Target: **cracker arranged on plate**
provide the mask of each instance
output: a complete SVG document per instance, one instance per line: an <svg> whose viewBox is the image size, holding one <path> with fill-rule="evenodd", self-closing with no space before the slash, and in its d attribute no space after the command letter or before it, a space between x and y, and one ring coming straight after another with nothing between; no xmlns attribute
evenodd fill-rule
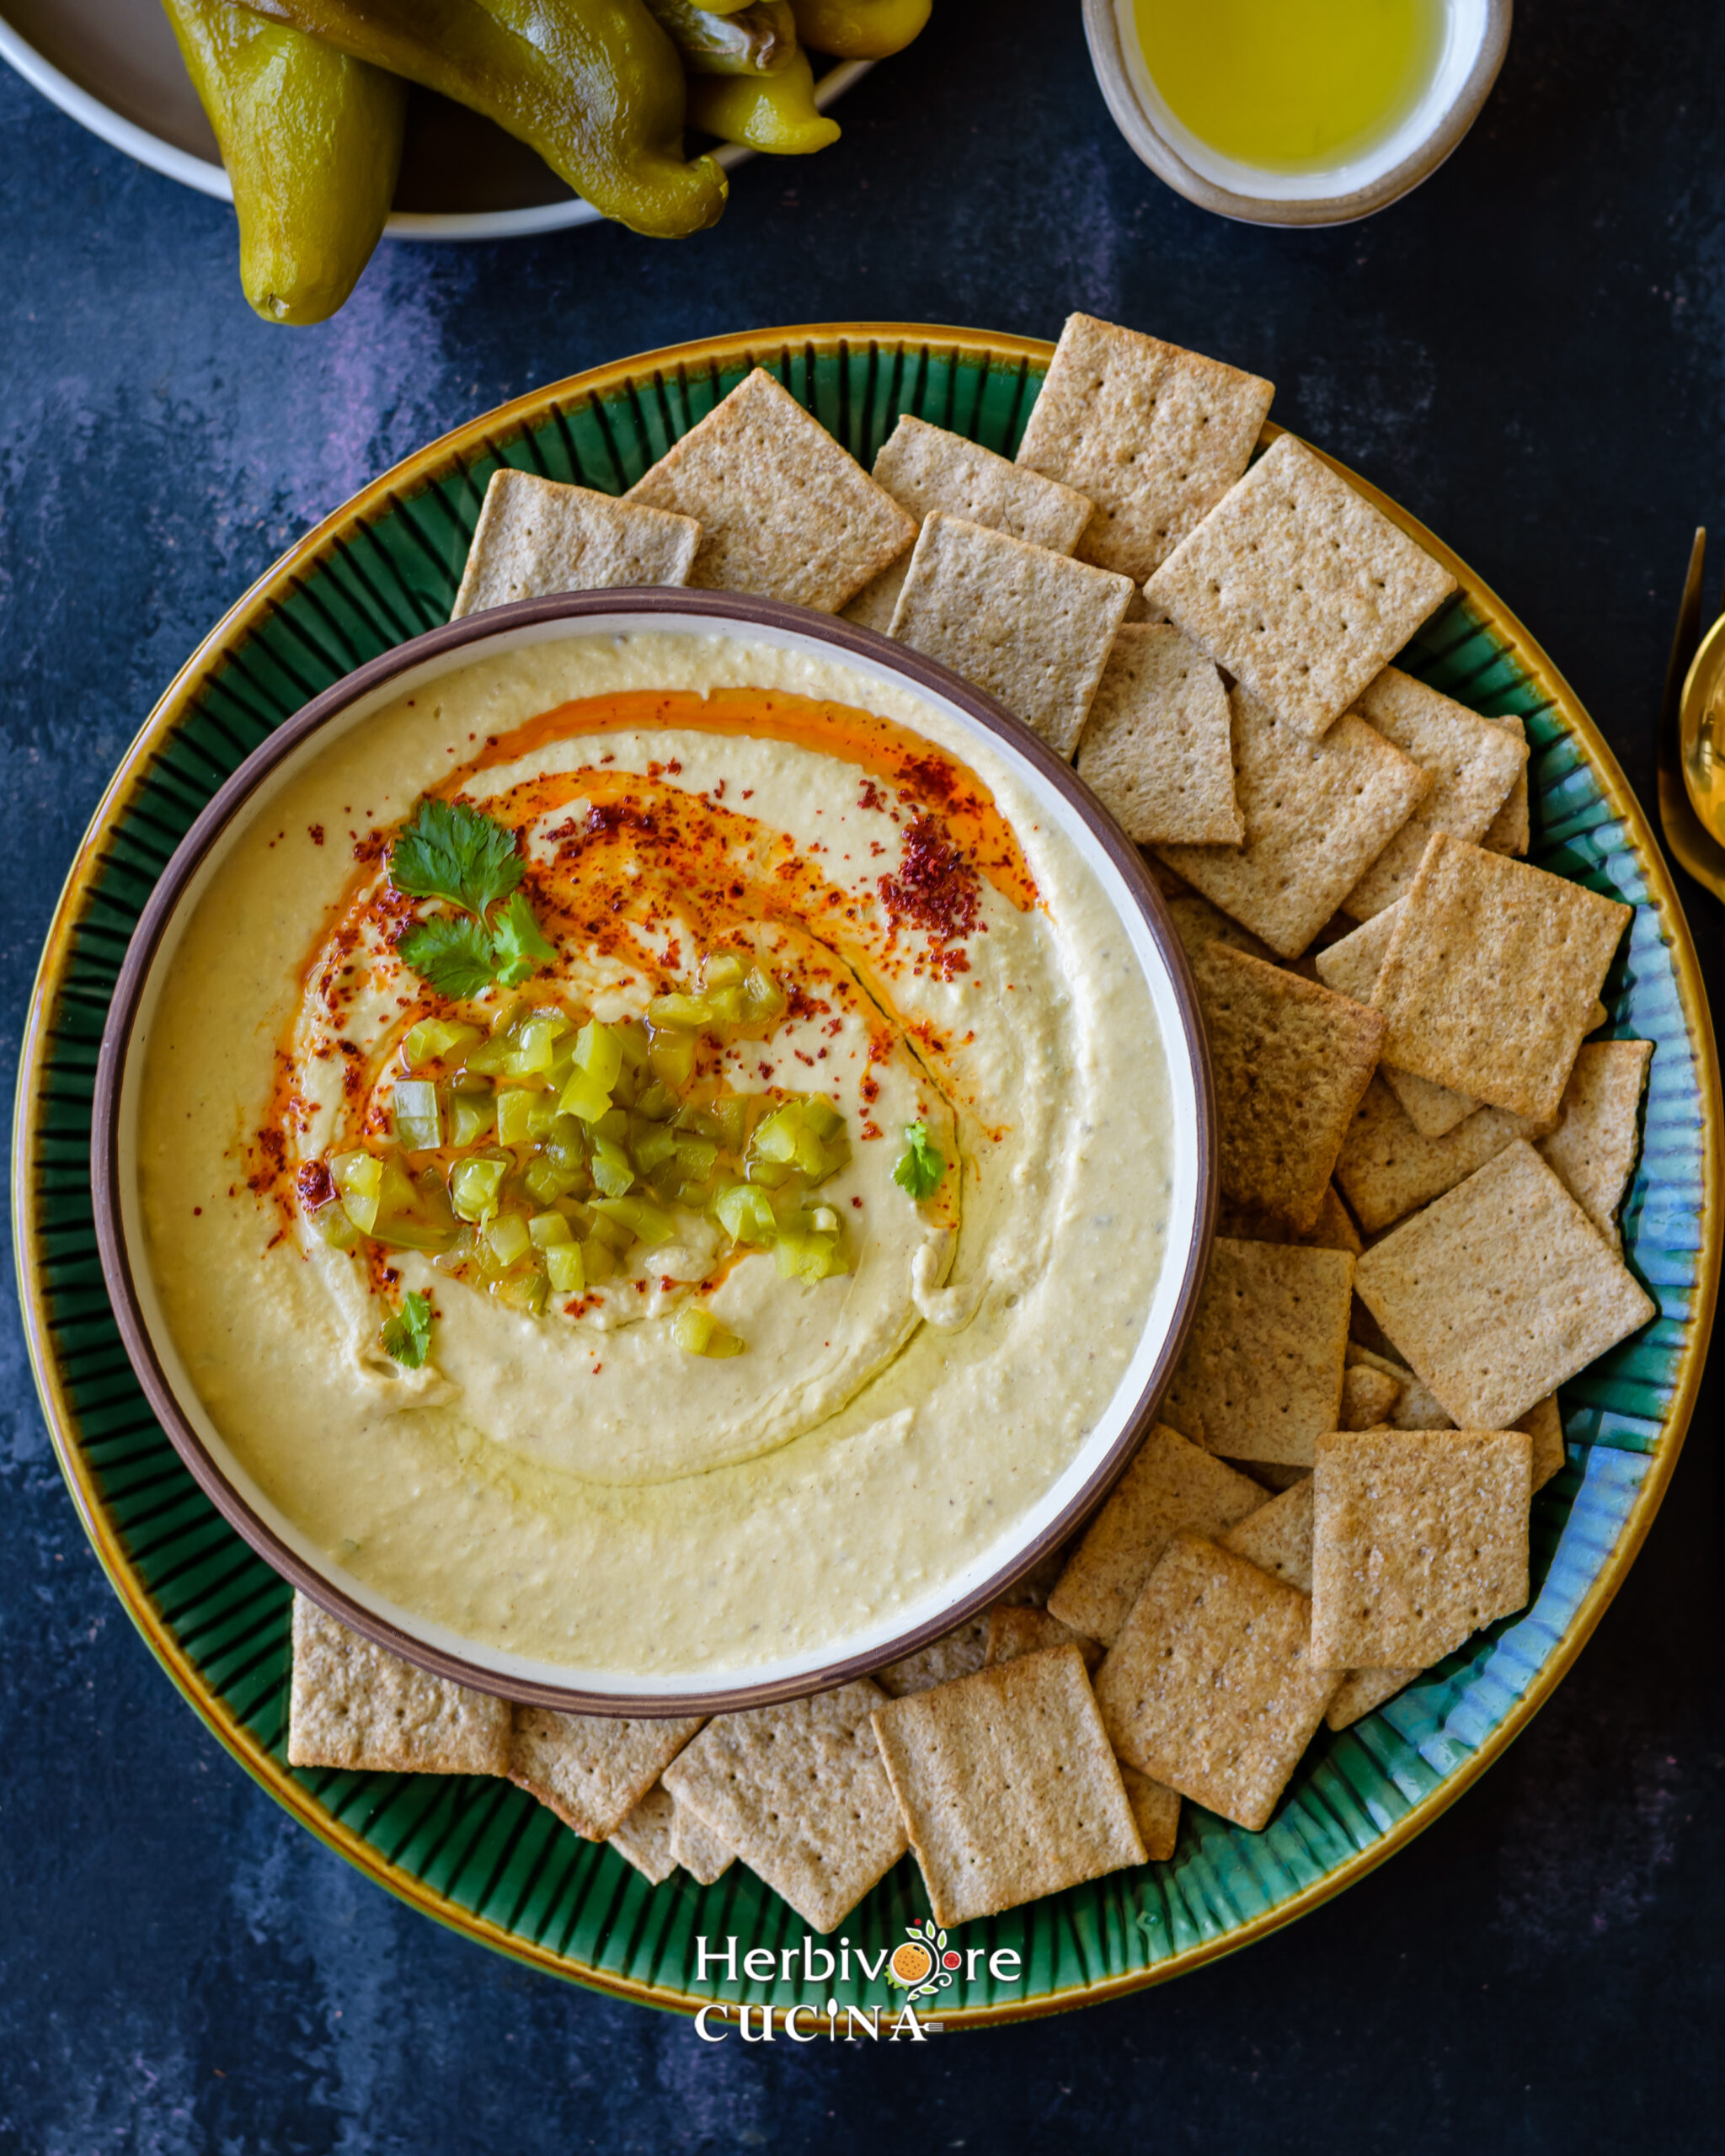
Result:
<svg viewBox="0 0 1725 2156"><path fill-rule="evenodd" d="M1320 1439L1313 1477L1312 1655L1327 1667L1429 1668L1482 1627L1524 1607L1528 1599L1531 1441L1523 1432L1460 1428L1455 1431L1338 1433Z"/></svg>
<svg viewBox="0 0 1725 2156"><path fill-rule="evenodd" d="M668 1791L656 1783L608 1837L608 1844L653 1885L662 1884L677 1868L677 1859L672 1846L676 1805Z"/></svg>
<svg viewBox="0 0 1725 2156"><path fill-rule="evenodd" d="M1338 719L1320 742L1308 739L1243 685L1231 691L1236 798L1246 828L1240 846L1157 846L1159 857L1205 897L1287 959L1303 953L1432 787L1431 775L1352 714Z"/></svg>
<svg viewBox="0 0 1725 2156"><path fill-rule="evenodd" d="M909 546L916 536L915 521L771 375L758 367L645 473L623 499L696 520L702 536L686 581L693 587L748 592L834 613Z"/></svg>
<svg viewBox="0 0 1725 2156"><path fill-rule="evenodd" d="M1073 755L1132 591L1129 580L944 513L934 511L923 522L889 627L894 638L954 670L996 698L1064 758Z"/></svg>
<svg viewBox="0 0 1725 2156"><path fill-rule="evenodd" d="M495 472L489 482L451 615L453 620L520 600L569 591L639 585L686 585L702 536L700 525L692 518L507 468Z"/></svg>
<svg viewBox="0 0 1725 2156"><path fill-rule="evenodd" d="M1096 1696L1109 1738L1123 1761L1251 1831L1262 1830L1336 1690L1343 1673L1318 1667L1311 1648L1311 1602L1302 1592L1210 1542L1182 1534L1169 1543L1096 1679Z"/></svg>
<svg viewBox="0 0 1725 2156"><path fill-rule="evenodd" d="M875 1744L870 1717L888 1695L866 1679L787 1705L716 1716L665 1771L664 1784L680 1806L686 1806L817 1932L831 1932L902 1854L907 1844L904 1822Z"/></svg>
<svg viewBox="0 0 1725 2156"><path fill-rule="evenodd" d="M1049 1614L1104 1646L1112 1643L1170 1539L1181 1529L1215 1535L1263 1503L1261 1487L1164 1423L1153 1424L1108 1499L1092 1521L1048 1599Z"/></svg>
<svg viewBox="0 0 1725 2156"><path fill-rule="evenodd" d="M1033 1654L880 1707L873 1717L879 1748L903 1813L937 1923L946 1926L967 1922L1147 1860L1079 1651L1069 1646Z"/></svg>
<svg viewBox="0 0 1725 2156"><path fill-rule="evenodd" d="M1353 931L1330 942L1313 953L1314 970L1322 983L1358 1001L1369 1004L1400 914L1399 899ZM1417 1130L1423 1136L1439 1137L1451 1130L1480 1107L1478 1101L1388 1065L1382 1065L1379 1073Z"/></svg>
<svg viewBox="0 0 1725 2156"><path fill-rule="evenodd" d="M1621 1250L1618 1215L1638 1151L1640 1106L1654 1048L1647 1041L1615 1040L1582 1043L1560 1104L1558 1127L1537 1142L1537 1150L1558 1175L1613 1251Z"/></svg>
<svg viewBox="0 0 1725 2156"><path fill-rule="evenodd" d="M1116 1761L1121 1780L1149 1861L1166 1861L1173 1856L1178 1843L1181 1802L1179 1792L1146 1775L1124 1761Z"/></svg>
<svg viewBox="0 0 1725 2156"><path fill-rule="evenodd" d="M512 1710L507 1772L510 1779L544 1803L579 1834L593 1840L608 1839L658 1780L662 1771L702 1726L702 1717L631 1718L582 1716L517 1705Z"/></svg>
<svg viewBox="0 0 1725 2156"><path fill-rule="evenodd" d="M1457 1185L1517 1139L1539 1136L1543 1123L1498 1108L1478 1107L1439 1137L1423 1137L1380 1076L1367 1089L1344 1140L1335 1171L1348 1203L1365 1233L1372 1235Z"/></svg>
<svg viewBox="0 0 1725 2156"><path fill-rule="evenodd" d="M1076 312L1068 318L1017 451L1019 463L1066 483L1090 499L1096 509L1079 544L1080 556L1141 584L1222 499L1244 472L1274 394L1272 382L1149 336Z"/></svg>
<svg viewBox="0 0 1725 2156"><path fill-rule="evenodd" d="M1235 798L1231 712L1226 692L1214 664L1172 627L1125 625L1118 631L1080 742L1076 768L1130 836L1140 844L1180 842L1239 844L1246 832Z"/></svg>
<svg viewBox="0 0 1725 2156"><path fill-rule="evenodd" d="M891 1696L905 1696L970 1673L983 1665L991 1635L989 1613L968 1620L922 1648L873 1672L873 1679Z"/></svg>
<svg viewBox="0 0 1725 2156"><path fill-rule="evenodd" d="M1455 587L1453 576L1302 442L1283 435L1150 578L1145 595L1302 738L1322 738Z"/></svg>
<svg viewBox="0 0 1725 2156"><path fill-rule="evenodd" d="M676 1863L690 1873L698 1885L708 1886L716 1883L735 1861L735 1852L689 1807L674 1803L670 1838L671 1853Z"/></svg>
<svg viewBox="0 0 1725 2156"><path fill-rule="evenodd" d="M1555 1113L1632 908L1549 873L1439 833L1434 834L1403 903L1370 998L1386 1019L1384 1060L1494 1106L1537 1117Z"/></svg>
<svg viewBox="0 0 1725 2156"><path fill-rule="evenodd" d="M1359 694L1355 708L1375 728L1433 775L1434 785L1409 819L1343 902L1343 911L1364 921L1402 896L1414 879L1429 837L1440 829L1463 841L1481 841L1524 772L1528 757L1525 741L1395 667L1387 667Z"/></svg>
<svg viewBox="0 0 1725 2156"><path fill-rule="evenodd" d="M1311 1467L1316 1435L1338 1428L1356 1261L1345 1251L1219 1238L1215 1241L1193 1326L1162 1406L1164 1421L1226 1459Z"/></svg>
<svg viewBox="0 0 1725 2156"><path fill-rule="evenodd" d="M942 511L1066 556L1071 554L1092 513L1087 497L956 434L905 414L876 456L872 476L914 520L917 526L932 512ZM887 634L909 563L907 551L844 606L844 617Z"/></svg>
<svg viewBox="0 0 1725 2156"><path fill-rule="evenodd" d="M1553 1171L1525 1139L1517 1139L1474 1174L1370 1247L1354 1267L1354 1285L1364 1303L1460 1428L1503 1429L1657 1313L1648 1298Z"/></svg>
<svg viewBox="0 0 1725 2156"><path fill-rule="evenodd" d="M1481 845L1492 851L1519 856L1527 854L1530 841L1530 806L1528 767L1525 766L1510 793L1479 841ZM1525 723L1517 714L1481 714L1489 718L1491 723L1512 734L1518 741L1526 742Z"/></svg>
<svg viewBox="0 0 1725 2156"><path fill-rule="evenodd" d="M354 1630L296 1591L294 1596L287 1755L290 1764L389 1772L501 1774L508 1769L510 1715L509 1703L425 1673Z"/></svg>
<svg viewBox="0 0 1725 2156"><path fill-rule="evenodd" d="M1224 1198L1281 1219L1301 1235L1317 1223L1355 1113L1375 1069L1385 1024L1376 1011L1216 941L1201 949L1191 965L1210 1050L1215 1097L1220 1180Z"/></svg>
<svg viewBox="0 0 1725 2156"><path fill-rule="evenodd" d="M1068 1645L1076 1646L1088 1671L1093 1671L1105 1652L1101 1644L1044 1609L1025 1605L996 1604L990 1612L987 1645L983 1667L992 1667L1028 1654Z"/></svg>
<svg viewBox="0 0 1725 2156"><path fill-rule="evenodd" d="M1313 1534L1312 1476L1307 1476L1215 1538L1218 1547L1245 1558L1262 1570L1308 1594L1311 1589L1311 1556Z"/></svg>

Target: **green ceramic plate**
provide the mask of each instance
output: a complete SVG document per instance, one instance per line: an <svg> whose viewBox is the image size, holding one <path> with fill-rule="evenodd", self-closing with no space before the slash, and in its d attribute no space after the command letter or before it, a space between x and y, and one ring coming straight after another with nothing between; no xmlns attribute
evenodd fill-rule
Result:
<svg viewBox="0 0 1725 2156"><path fill-rule="evenodd" d="M617 492L759 363L768 366L864 462L906 410L1011 454L1036 397L1051 347L977 333L860 323L741 336L656 354L556 385L458 430L384 476L306 538L211 633L154 712L110 786L72 870L46 948L24 1051L16 1124L14 1203L22 1296L38 1384L69 1486L115 1588L175 1682L230 1749L280 1801L357 1866L430 1914L537 1966L631 1998L687 2010L713 2000L876 2006L900 1997L858 1972L757 1983L697 1972L697 1940L774 1950L801 1947L802 1922L740 1865L706 1891L680 1873L657 1889L505 1782L287 1769L284 1761L290 1592L221 1520L152 1419L120 1347L98 1264L89 1198L90 1101L97 1047L120 958L150 889L195 815L251 749L307 700L362 661L446 617L486 482L501 462ZM1627 1258L1659 1307L1658 1320L1563 1389L1567 1465L1534 1504L1534 1599L1351 1731L1315 1742L1267 1833L1252 1836L1188 1805L1177 1856L967 1927L953 1945L1018 1956L1017 1974L996 1977L980 1956L923 2007L954 2026L1070 2007L1160 1980L1262 1935L1357 1878L1428 1822L1498 1753L1554 1687L1625 1574L1669 1479L1698 1385L1719 1272L1720 1075L1688 930L1652 834L1608 748L1536 644L1489 590L1426 531L1372 495L1456 573L1461 590L1401 663L1481 712L1522 715L1533 747L1534 859L1637 907L1605 991L1611 1033L1655 1040L1643 1150L1624 1215ZM914 1862L907 1858L847 1920L843 1936L876 1962L927 1909Z"/></svg>

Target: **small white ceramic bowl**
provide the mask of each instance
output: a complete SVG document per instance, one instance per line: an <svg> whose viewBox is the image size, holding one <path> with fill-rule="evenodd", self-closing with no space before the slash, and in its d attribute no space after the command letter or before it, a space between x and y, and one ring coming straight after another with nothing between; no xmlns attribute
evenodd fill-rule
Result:
<svg viewBox="0 0 1725 2156"><path fill-rule="evenodd" d="M1503 61L1511 26L1513 0L1446 0L1445 45L1426 93L1402 124L1360 157L1325 170L1288 173L1252 166L1223 155L1200 140L1174 115L1149 73L1131 24L1132 0L1084 0L1084 23L1092 63L1111 115L1135 153L1159 178L1199 205L1232 219L1262 223L1323 227L1352 221L1386 207L1431 175L1460 143L1475 120Z"/></svg>
<svg viewBox="0 0 1725 2156"><path fill-rule="evenodd" d="M1184 954L1162 898L1139 853L1071 769L1003 707L936 662L831 616L730 593L634 590L564 595L485 611L432 631L371 661L309 703L248 757L190 828L156 887L129 947L102 1042L93 1122L92 1188L104 1272L126 1348L151 1406L191 1472L229 1523L279 1572L344 1620L425 1668L483 1690L563 1710L642 1716L738 1710L825 1689L902 1657L987 1606L1082 1523L1119 1475L1152 1418L1187 1331L1209 1254L1215 1201L1215 1128L1205 1042ZM705 637L729 633L838 661L919 697L1007 763L1092 868L1142 968L1166 1049L1172 1114L1172 1194L1167 1258L1145 1314L1145 1330L1114 1396L1065 1470L985 1557L884 1625L797 1655L662 1684L548 1664L476 1644L388 1600L351 1574L272 1502L237 1459L193 1386L165 1321L146 1260L137 1171L139 1092L152 1013L188 925L215 871L307 762L408 691L483 658L546 642L648 629Z"/></svg>

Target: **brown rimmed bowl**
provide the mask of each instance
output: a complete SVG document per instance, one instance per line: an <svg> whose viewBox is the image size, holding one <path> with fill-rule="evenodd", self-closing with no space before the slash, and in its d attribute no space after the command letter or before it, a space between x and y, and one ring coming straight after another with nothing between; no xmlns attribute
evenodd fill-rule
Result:
<svg viewBox="0 0 1725 2156"><path fill-rule="evenodd" d="M1181 944L1138 851L1070 768L1002 707L947 669L866 629L798 607L735 594L641 589L571 594L528 600L450 623L387 651L315 697L254 750L215 794L179 845L142 911L120 970L98 1060L92 1138L92 1185L101 1264L128 1359L162 1428L219 1513L280 1574L348 1624L418 1665L478 1689L565 1710L642 1716L738 1710L828 1689L913 1652L989 1605L1073 1532L1117 1479L1153 1417L1189 1324L1212 1233L1215 1200L1214 1114L1203 1032ZM183 1367L148 1275L134 1137L152 1013L184 931L218 866L257 836L280 789L333 744L405 694L464 667L529 646L628 633L630 629L737 637L843 663L886 686L910 691L1006 763L1096 875L1144 970L1164 1043L1172 1108L1171 1224L1164 1263L1147 1305L1140 1342L1115 1394L1068 1467L987 1556L892 1621L788 1658L651 1683L628 1675L563 1668L467 1640L362 1584L269 1498L232 1454Z"/></svg>

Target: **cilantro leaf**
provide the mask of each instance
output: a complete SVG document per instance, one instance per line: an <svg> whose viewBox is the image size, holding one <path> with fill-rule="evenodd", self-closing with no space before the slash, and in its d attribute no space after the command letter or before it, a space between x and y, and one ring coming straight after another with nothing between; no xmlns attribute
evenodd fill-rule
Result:
<svg viewBox="0 0 1725 2156"><path fill-rule="evenodd" d="M893 1169L893 1181L918 1202L930 1197L938 1187L945 1172L946 1162L943 1154L930 1142L925 1123L919 1120L905 1127L905 1148Z"/></svg>
<svg viewBox="0 0 1725 2156"><path fill-rule="evenodd" d="M429 1299L425 1294L415 1291L407 1294L399 1313L387 1319L382 1329L382 1345L391 1358L409 1368L421 1369L427 1359L433 1311Z"/></svg>
<svg viewBox="0 0 1725 2156"><path fill-rule="evenodd" d="M505 986L518 985L543 964L554 961L556 952L544 937L525 894L516 890L497 917L493 944L493 956L498 980Z"/></svg>
<svg viewBox="0 0 1725 2156"><path fill-rule="evenodd" d="M525 869L511 832L494 819L462 802L447 803L427 798L421 801L412 820L389 848L388 874L395 889L410 896L441 899L477 916L519 884Z"/></svg>
<svg viewBox="0 0 1725 2156"><path fill-rule="evenodd" d="M466 916L436 915L410 928L398 939L395 948L403 962L446 998L458 999L476 995L489 985L494 976L493 937L481 921Z"/></svg>

